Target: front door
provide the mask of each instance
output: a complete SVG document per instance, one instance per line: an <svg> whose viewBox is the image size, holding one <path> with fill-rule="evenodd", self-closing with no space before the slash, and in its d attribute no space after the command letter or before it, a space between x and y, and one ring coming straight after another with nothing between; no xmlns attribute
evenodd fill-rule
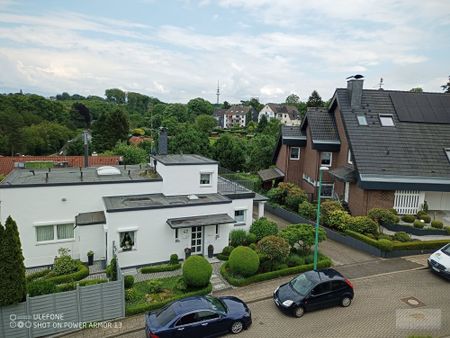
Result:
<svg viewBox="0 0 450 338"><path fill-rule="evenodd" d="M199 226L195 226L191 228L191 253L194 254L203 254L203 227Z"/></svg>

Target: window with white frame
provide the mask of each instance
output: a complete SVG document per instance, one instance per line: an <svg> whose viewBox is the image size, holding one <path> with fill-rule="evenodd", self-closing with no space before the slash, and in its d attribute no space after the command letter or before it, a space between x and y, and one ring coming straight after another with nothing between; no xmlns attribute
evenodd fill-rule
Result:
<svg viewBox="0 0 450 338"><path fill-rule="evenodd" d="M240 225L245 224L245 222L246 210L235 210L235 218L234 216L236 223L237 221L236 225Z"/></svg>
<svg viewBox="0 0 450 338"><path fill-rule="evenodd" d="M321 198L331 198L333 197L334 189L334 184L332 183L323 183L321 189Z"/></svg>
<svg viewBox="0 0 450 338"><path fill-rule="evenodd" d="M177 227L175 230L175 242L179 242L179 230Z"/></svg>
<svg viewBox="0 0 450 338"><path fill-rule="evenodd" d="M211 178L212 174L210 173L201 173L200 176L200 185L210 185L211 183Z"/></svg>
<svg viewBox="0 0 450 338"><path fill-rule="evenodd" d="M392 115L379 115L380 122L382 126L395 126Z"/></svg>
<svg viewBox="0 0 450 338"><path fill-rule="evenodd" d="M74 228L73 223L67 223L69 224L64 224L44 225L36 227L36 238L37 242L45 242L54 241L67 240L74 239Z"/></svg>
<svg viewBox="0 0 450 338"><path fill-rule="evenodd" d="M290 150L290 160L299 160L300 158L300 148L298 147L291 147Z"/></svg>
<svg viewBox="0 0 450 338"><path fill-rule="evenodd" d="M450 148L445 148L444 150L449 161L450 163Z"/></svg>
<svg viewBox="0 0 450 338"><path fill-rule="evenodd" d="M135 248L136 232L134 231L124 231L119 233L120 248L124 251L129 251Z"/></svg>
<svg viewBox="0 0 450 338"><path fill-rule="evenodd" d="M330 152L321 152L320 158L321 160L321 166L330 167L332 164L332 153Z"/></svg>
<svg viewBox="0 0 450 338"><path fill-rule="evenodd" d="M316 185L316 181L309 176L304 173L303 175L303 179L310 184L314 186Z"/></svg>
<svg viewBox="0 0 450 338"><path fill-rule="evenodd" d="M353 164L352 159L352 154L350 149L348 149L348 156L347 160L349 164Z"/></svg>
<svg viewBox="0 0 450 338"><path fill-rule="evenodd" d="M368 125L367 120L365 115L357 115L358 124L363 126L367 126Z"/></svg>

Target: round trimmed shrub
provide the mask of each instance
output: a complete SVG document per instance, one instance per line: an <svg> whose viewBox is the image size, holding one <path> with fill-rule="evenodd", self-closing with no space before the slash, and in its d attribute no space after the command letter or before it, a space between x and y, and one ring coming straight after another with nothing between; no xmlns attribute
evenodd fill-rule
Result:
<svg viewBox="0 0 450 338"><path fill-rule="evenodd" d="M349 230L364 234L370 234L374 235L378 234L378 224L370 218L366 216L355 216L357 217L352 217L349 221L347 227Z"/></svg>
<svg viewBox="0 0 450 338"><path fill-rule="evenodd" d="M401 231L394 234L393 239L402 242L407 242L411 240L411 239L410 235L405 232L403 232Z"/></svg>
<svg viewBox="0 0 450 338"><path fill-rule="evenodd" d="M273 236L268 236L259 241L257 245L257 251L263 255L265 259L271 262L272 267L278 263L284 262L287 258L290 252L290 246L288 241L284 238L272 235Z"/></svg>
<svg viewBox="0 0 450 338"><path fill-rule="evenodd" d="M328 214L327 219L325 225L332 229L335 229L340 231L344 231L347 229L348 225L352 220L351 216L345 211L341 210L334 210Z"/></svg>
<svg viewBox="0 0 450 338"><path fill-rule="evenodd" d="M376 242L378 242L378 247L383 251L392 251L393 247L393 242L389 240L385 239L380 239Z"/></svg>
<svg viewBox="0 0 450 338"><path fill-rule="evenodd" d="M227 246L225 247L224 247L222 251L222 255L227 256L229 256L233 250L235 248L232 246Z"/></svg>
<svg viewBox="0 0 450 338"><path fill-rule="evenodd" d="M443 222L438 220L433 220L431 223L431 227L438 229L443 229Z"/></svg>
<svg viewBox="0 0 450 338"><path fill-rule="evenodd" d="M321 203L321 224L328 224L329 222L328 218L331 213L335 211L344 211L344 210L340 203L336 201L332 200L327 200Z"/></svg>
<svg viewBox="0 0 450 338"><path fill-rule="evenodd" d="M258 271L259 265L259 257L255 251L248 247L241 246L234 249L231 254L228 261L228 265L231 271L235 274L240 275L244 277L248 277L254 275Z"/></svg>
<svg viewBox="0 0 450 338"><path fill-rule="evenodd" d="M424 228L425 224L420 220L415 220L413 224L415 228L419 228L420 229Z"/></svg>
<svg viewBox="0 0 450 338"><path fill-rule="evenodd" d="M423 210L421 210L417 212L417 218L419 218L419 220L422 216L427 215L427 212Z"/></svg>
<svg viewBox="0 0 450 338"><path fill-rule="evenodd" d="M316 209L315 205L307 201L303 201L299 206L298 211L299 214L307 219L315 219L316 215Z"/></svg>
<svg viewBox="0 0 450 338"><path fill-rule="evenodd" d="M423 215L419 217L421 218L420 219L424 221L426 223L430 223L431 221L431 217L428 215Z"/></svg>
<svg viewBox="0 0 450 338"><path fill-rule="evenodd" d="M171 265L175 265L179 263L179 258L177 254L172 254L170 257L169 264Z"/></svg>
<svg viewBox="0 0 450 338"><path fill-rule="evenodd" d="M27 284L27 292L31 297L41 295L49 294L57 292L56 284L52 282L44 279L40 279L42 280L37 280Z"/></svg>
<svg viewBox="0 0 450 338"><path fill-rule="evenodd" d="M212 266L204 257L200 256L189 256L183 265L183 276L186 283L189 287L198 288L207 286L210 280L212 272Z"/></svg>
<svg viewBox="0 0 450 338"><path fill-rule="evenodd" d="M250 233L253 233L256 237L256 241L260 240L264 237L272 235L276 235L278 232L278 228L276 223L268 220L268 219L263 217L253 222L253 223L250 228Z"/></svg>
<svg viewBox="0 0 450 338"><path fill-rule="evenodd" d="M124 285L125 289L128 289L132 287L134 283L134 276L130 275L126 275L125 277L124 275Z"/></svg>
<svg viewBox="0 0 450 338"><path fill-rule="evenodd" d="M369 210L368 215L371 219L375 221L379 224L381 225L386 224L397 224L399 221L399 217L392 212L392 209L372 208L374 209Z"/></svg>
<svg viewBox="0 0 450 338"><path fill-rule="evenodd" d="M401 220L406 223L412 223L414 222L416 218L412 215L405 215L401 217Z"/></svg>

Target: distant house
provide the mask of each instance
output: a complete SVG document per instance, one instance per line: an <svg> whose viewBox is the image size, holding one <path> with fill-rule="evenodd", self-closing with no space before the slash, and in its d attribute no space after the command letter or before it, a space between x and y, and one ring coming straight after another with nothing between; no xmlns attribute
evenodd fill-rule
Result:
<svg viewBox="0 0 450 338"><path fill-rule="evenodd" d="M224 124L224 116L227 110L228 109L216 109L213 113L213 117L215 118L217 122L219 127L223 128Z"/></svg>
<svg viewBox="0 0 450 338"><path fill-rule="evenodd" d="M373 207L395 208L399 214L414 214L427 202L429 210L439 210L450 211L450 95L438 93L418 93L390 90L371 90L363 89L363 78L351 78L347 84L347 88L336 89L329 108L309 108L301 126L283 126L281 134L274 156L274 162L284 175L284 180L296 183L311 195L311 199L317 199L320 166L328 167L330 171L323 174L322 198L335 198L347 203L353 215L364 215Z"/></svg>
<svg viewBox="0 0 450 338"><path fill-rule="evenodd" d="M296 107L294 106L283 104L279 104L269 103L264 106L261 110L258 115L258 120L259 122L264 114L268 120L274 118L280 120L281 124L286 125L299 125L301 121L300 115Z"/></svg>
<svg viewBox="0 0 450 338"><path fill-rule="evenodd" d="M224 113L223 128L240 127L245 127L247 123L247 114L251 114L250 116L254 117L254 108L251 106L237 105L233 105Z"/></svg>

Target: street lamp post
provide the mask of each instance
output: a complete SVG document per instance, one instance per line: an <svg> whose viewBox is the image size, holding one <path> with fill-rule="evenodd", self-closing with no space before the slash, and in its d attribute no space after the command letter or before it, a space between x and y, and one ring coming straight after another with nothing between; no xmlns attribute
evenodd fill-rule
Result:
<svg viewBox="0 0 450 338"><path fill-rule="evenodd" d="M319 180L318 199L316 216L315 233L315 238L314 259L314 270L317 270L318 252L319 227L320 221L320 206L321 200L322 180L323 172L329 170L329 168L327 167L321 166L319 172Z"/></svg>

